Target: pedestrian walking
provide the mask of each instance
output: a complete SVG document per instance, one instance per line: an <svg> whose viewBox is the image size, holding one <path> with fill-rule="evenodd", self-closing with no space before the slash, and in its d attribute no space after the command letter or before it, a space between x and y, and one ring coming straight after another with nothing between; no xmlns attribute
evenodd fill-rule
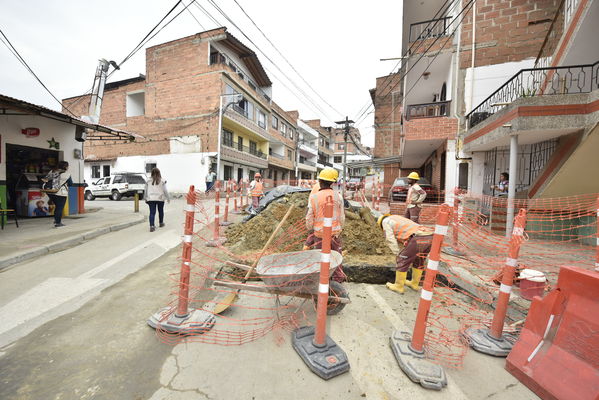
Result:
<svg viewBox="0 0 599 400"><path fill-rule="evenodd" d="M49 186L47 194L54 205L54 226L56 228L65 226L62 222L63 211L68 197L68 187L73 184L72 178L68 172L69 163L65 161L61 161L55 166L51 170L42 181L49 183Z"/></svg>
<svg viewBox="0 0 599 400"><path fill-rule="evenodd" d="M159 227L165 227L164 218L164 205L165 201L170 202L170 197L166 187L166 181L162 179L160 171L158 168L153 168L151 172L151 178L146 182L145 191L145 198L150 210L149 218L150 232L155 232L155 218L156 212L158 209L159 221Z"/></svg>
<svg viewBox="0 0 599 400"><path fill-rule="evenodd" d="M389 282L385 286L389 289L400 293L404 293L404 286L406 285L414 290L418 290L421 277L423 272L424 260L430 251L434 232L432 229L423 226L416 223L410 219L396 215L384 214L377 221L378 225L384 230L387 244L391 250L396 256L396 276L394 284ZM412 266L412 280L406 281L408 269ZM404 247L400 252L400 243Z"/></svg>
<svg viewBox="0 0 599 400"><path fill-rule="evenodd" d="M260 173L255 173L254 178L250 183L250 195L252 199L252 209L257 210L259 206L259 201L264 195L264 186L261 175Z"/></svg>
<svg viewBox="0 0 599 400"><path fill-rule="evenodd" d="M426 197L426 193L418 184L418 180L420 180L419 174L416 172L411 172L408 176L408 183L410 186L406 198L406 207L405 218L408 218L414 222L419 224L419 218L422 208L422 204Z"/></svg>
<svg viewBox="0 0 599 400"><path fill-rule="evenodd" d="M205 193L206 193L210 190L211 190L216 180L216 174L211 168L205 178L206 185L206 189Z"/></svg>
<svg viewBox="0 0 599 400"><path fill-rule="evenodd" d="M318 177L318 182L319 190L309 195L308 207L305 219L305 223L309 233L304 246L306 250L312 248L321 249L322 243L325 209L326 201L329 196L332 196L334 204L333 210L332 227L331 250L342 253L342 244L341 235L345 219L344 203L341 195L333 190L332 185L338 180L338 171L332 168L326 167L320 173ZM341 264L333 274L332 279L338 282L342 282L346 279Z"/></svg>

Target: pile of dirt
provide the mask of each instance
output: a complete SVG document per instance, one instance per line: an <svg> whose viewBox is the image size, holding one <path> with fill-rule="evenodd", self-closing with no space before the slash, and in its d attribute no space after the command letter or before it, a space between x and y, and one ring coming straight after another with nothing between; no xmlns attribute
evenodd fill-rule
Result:
<svg viewBox="0 0 599 400"><path fill-rule="evenodd" d="M296 206L283 227L283 234L292 230L304 222L308 201L309 193L292 193L272 202L267 208L258 215L244 223L239 223L231 226L226 230L227 241L231 251L240 255L260 250L266 242L287 211L291 204ZM384 265L393 264L395 258L386 244L383 231L377 226L376 222L366 210L356 213L346 210L346 218L342 236L344 252L345 251L344 264L352 263ZM286 243L286 251L297 251L302 249L305 236L294 238L290 237L291 243Z"/></svg>

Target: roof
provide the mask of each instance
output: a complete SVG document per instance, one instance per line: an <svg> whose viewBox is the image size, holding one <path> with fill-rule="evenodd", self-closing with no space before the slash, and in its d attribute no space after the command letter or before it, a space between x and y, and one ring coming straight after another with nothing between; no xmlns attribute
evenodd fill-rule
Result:
<svg viewBox="0 0 599 400"><path fill-rule="evenodd" d="M105 91L115 89L129 84L138 82L143 81L145 81L146 76L140 73L138 77L130 78L118 81L106 83L105 86Z"/></svg>
<svg viewBox="0 0 599 400"><path fill-rule="evenodd" d="M68 115L52 109L0 94L0 114L10 115L7 110L15 111L20 114L12 114L14 115L35 115L63 122L95 131L89 134L88 140L134 140L137 138L144 138L143 136L102 125L90 123L76 117Z"/></svg>
<svg viewBox="0 0 599 400"><path fill-rule="evenodd" d="M272 82L266 73L255 52L248 47L228 32L226 27L222 27L226 36L225 39L219 40L217 41L221 42L238 54L238 55L244 62L255 79L257 84L262 87L268 86L272 86Z"/></svg>

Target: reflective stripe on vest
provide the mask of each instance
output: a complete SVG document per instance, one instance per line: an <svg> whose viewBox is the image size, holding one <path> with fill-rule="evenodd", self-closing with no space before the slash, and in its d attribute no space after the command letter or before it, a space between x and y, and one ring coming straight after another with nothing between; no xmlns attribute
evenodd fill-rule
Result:
<svg viewBox="0 0 599 400"><path fill-rule="evenodd" d="M251 191L251 196L255 197L258 196L258 197L264 195L263 188L263 184L261 181L256 183L254 187Z"/></svg>
<svg viewBox="0 0 599 400"><path fill-rule="evenodd" d="M334 236L339 234L342 229L340 224L337 206L335 200L336 198L333 190L329 189L325 189L310 195L310 200L314 217L314 224L313 228L315 237L321 238L323 233L324 217L326 200L328 196L333 196L334 207L333 208L332 229L332 233Z"/></svg>
<svg viewBox="0 0 599 400"><path fill-rule="evenodd" d="M393 230L395 237L399 240L407 240L411 236L419 231L420 225L407 218L395 215L392 215L387 218L392 222Z"/></svg>

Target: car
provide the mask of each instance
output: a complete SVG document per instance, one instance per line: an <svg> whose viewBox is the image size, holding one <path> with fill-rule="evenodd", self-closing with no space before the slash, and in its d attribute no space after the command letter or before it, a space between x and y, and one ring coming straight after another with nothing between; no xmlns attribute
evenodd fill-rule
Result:
<svg viewBox="0 0 599 400"><path fill-rule="evenodd" d="M390 190L388 198L392 201L399 201L404 202L406 201L407 193L409 188L408 177L400 177L396 178ZM421 178L418 182L420 186L427 194L425 202L436 202L439 196L438 192L433 188L429 181L425 178Z"/></svg>
<svg viewBox="0 0 599 400"><path fill-rule="evenodd" d="M362 183L361 178L350 178L347 183L346 188L346 190L354 191L358 190L362 188Z"/></svg>
<svg viewBox="0 0 599 400"><path fill-rule="evenodd" d="M111 200L119 201L124 196L132 196L137 192L139 195L139 200L143 199L146 181L145 174L137 173L116 173L112 175L98 179L85 188L85 199L91 201L98 197L107 197Z"/></svg>

